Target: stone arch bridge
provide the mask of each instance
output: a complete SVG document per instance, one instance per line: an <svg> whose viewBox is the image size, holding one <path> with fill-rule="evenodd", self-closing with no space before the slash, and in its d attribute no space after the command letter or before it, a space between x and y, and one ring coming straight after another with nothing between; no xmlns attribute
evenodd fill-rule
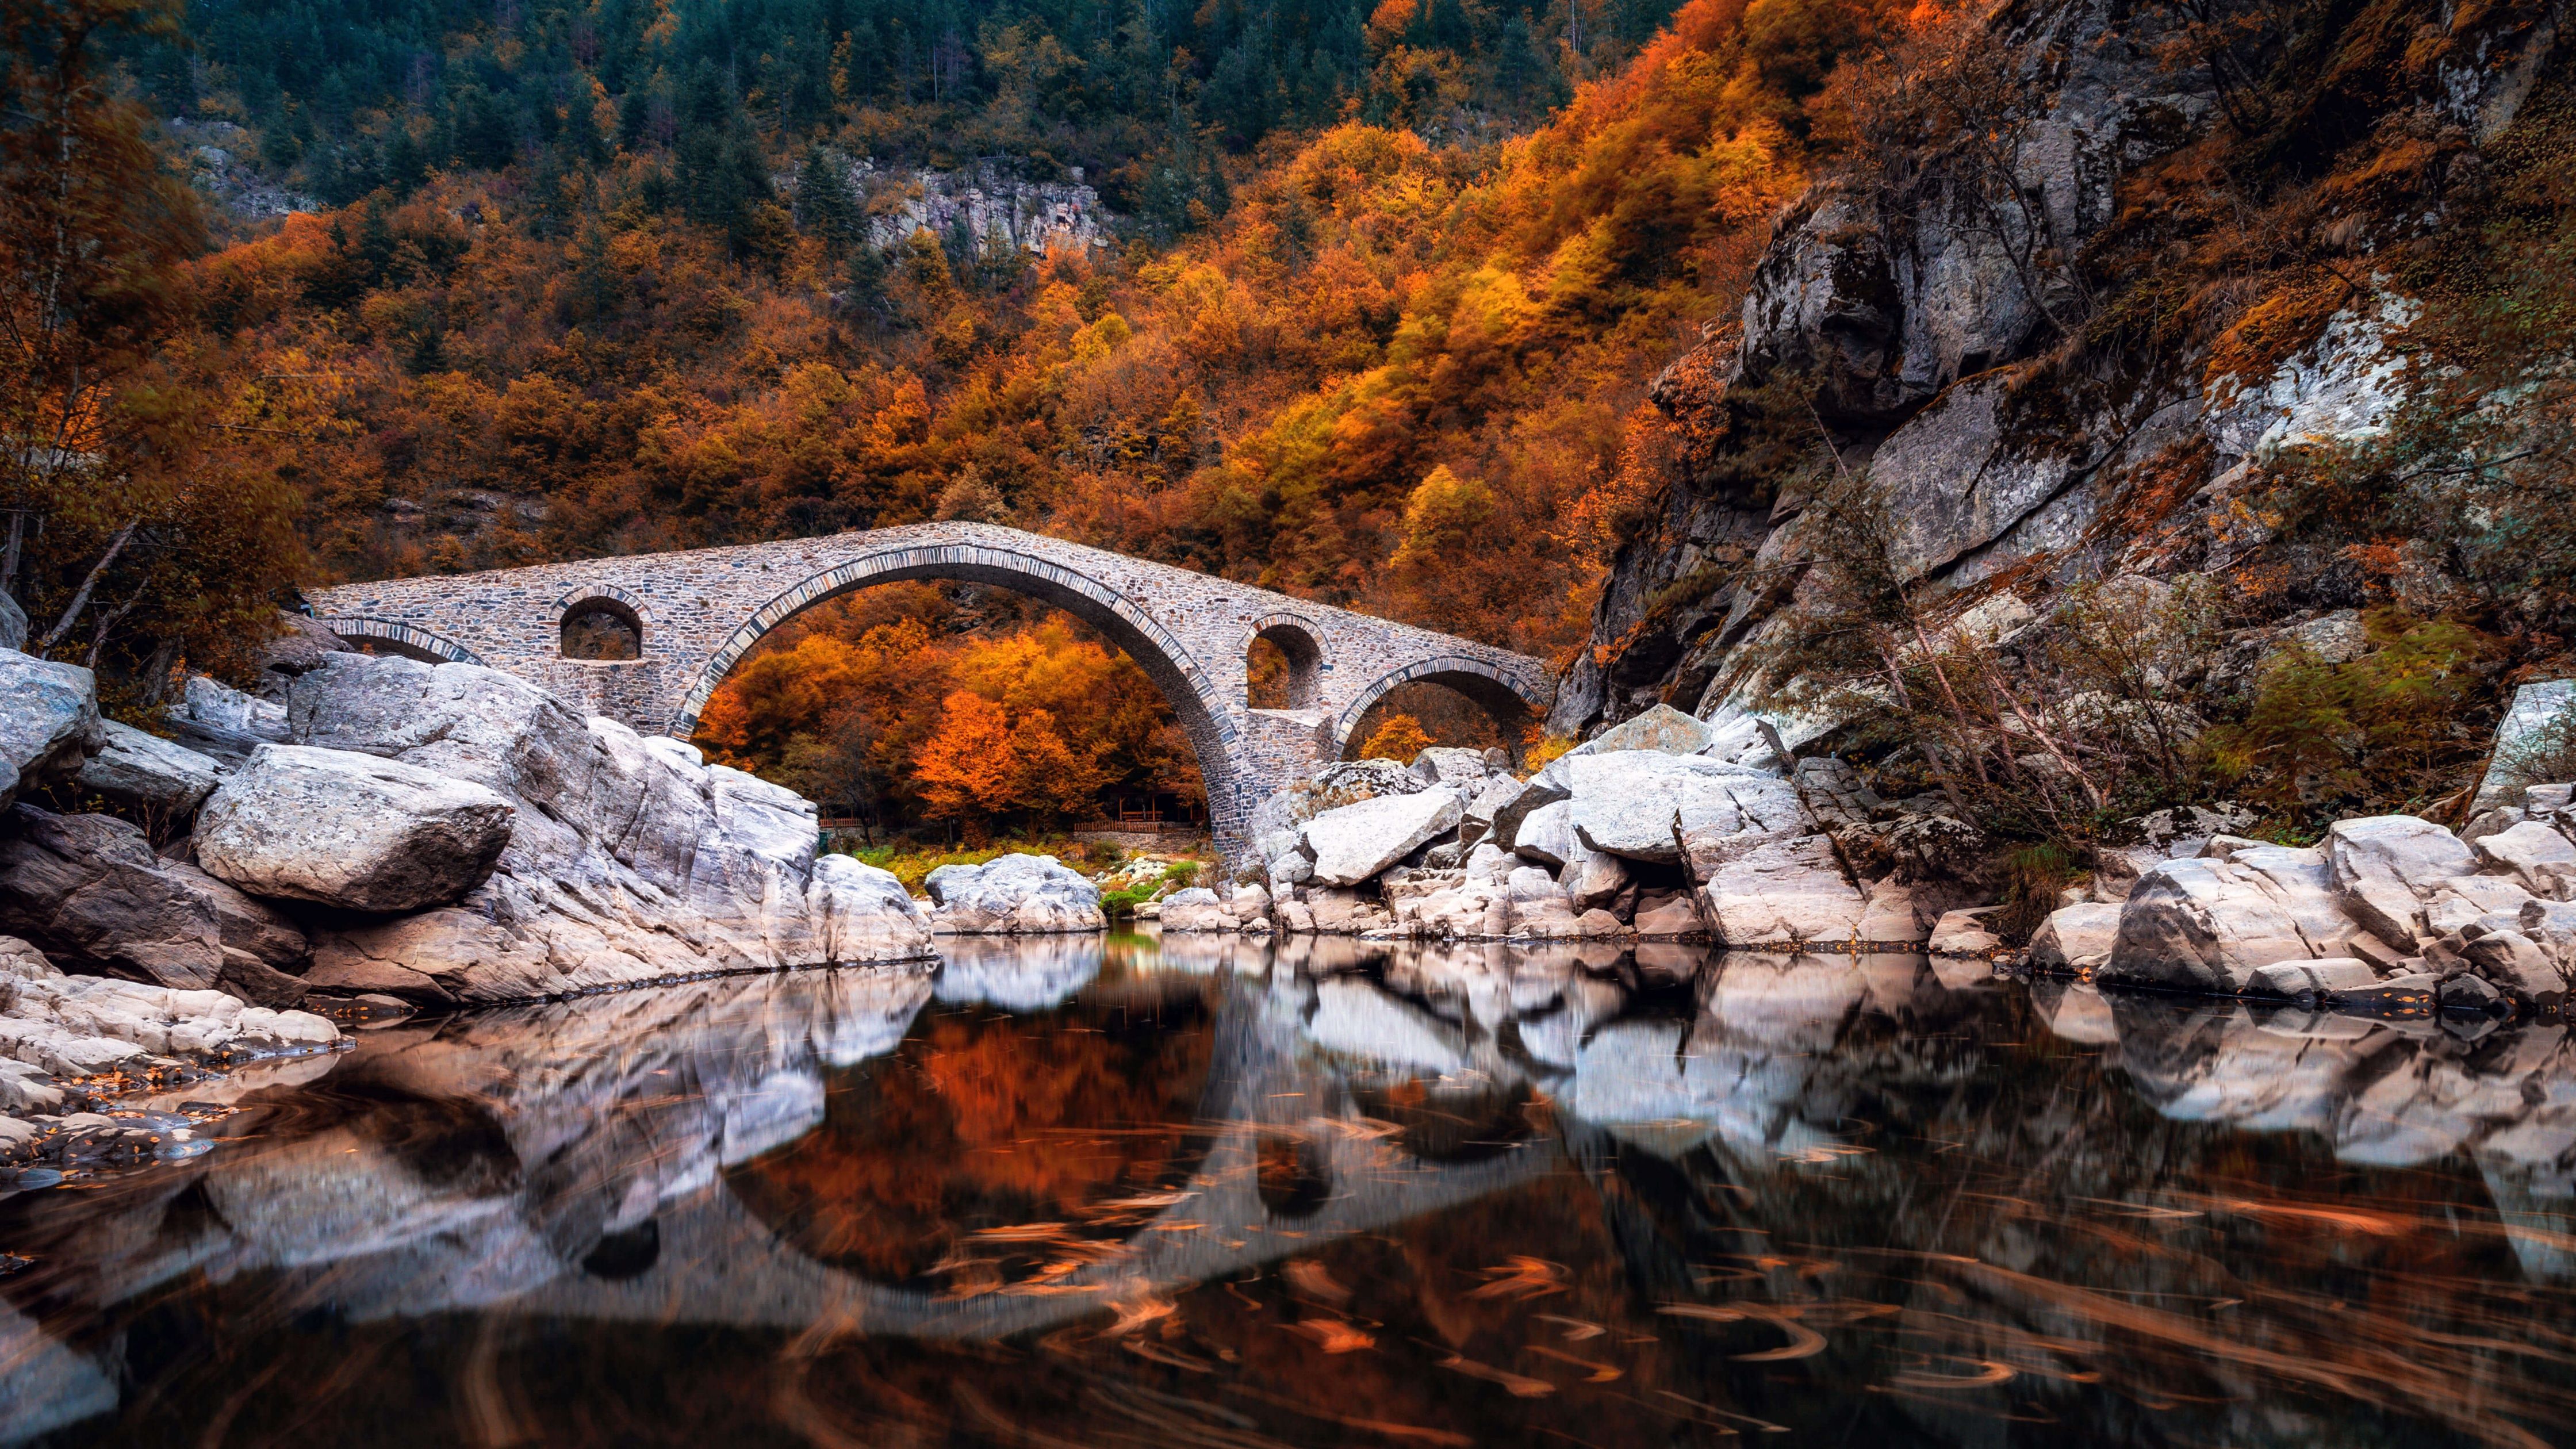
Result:
<svg viewBox="0 0 2576 1449"><path fill-rule="evenodd" d="M1523 655L1171 567L1000 526L942 522L787 541L338 586L311 596L319 621L353 643L427 659L478 663L510 672L640 730L688 737L712 691L766 632L807 607L848 591L904 579L955 580L1003 587L1063 608L1099 630L1139 663L1175 709L1197 752L1219 848L1235 859L1249 846L1248 821L1260 799L1342 752L1365 710L1397 685L1420 681L1450 686L1491 710L1508 731L1548 705L1554 684L1545 664ZM1289 664L1287 709L1253 709L1248 698L1247 652L1257 636L1277 645ZM632 642L633 658L585 658L581 643L601 627Z"/></svg>

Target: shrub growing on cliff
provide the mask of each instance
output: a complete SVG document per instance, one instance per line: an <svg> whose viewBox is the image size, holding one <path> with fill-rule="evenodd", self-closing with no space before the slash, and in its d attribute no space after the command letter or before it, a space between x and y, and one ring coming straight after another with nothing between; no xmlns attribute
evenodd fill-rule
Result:
<svg viewBox="0 0 2576 1449"><path fill-rule="evenodd" d="M1945 793L1960 814L1999 836L2079 845L2094 839L2116 818L2195 796L2205 773L2201 720L2176 682L2207 645L2213 610L2201 594L2133 578L2068 592L2044 618L2004 593L1973 605L1963 595L1938 595L1910 576L1893 553L1897 532L1883 497L1848 479L1799 519L1799 540L1810 560L1793 601L1751 650L1757 700L1768 707L1830 718L1858 753L1875 754L1890 783L1911 775Z"/></svg>

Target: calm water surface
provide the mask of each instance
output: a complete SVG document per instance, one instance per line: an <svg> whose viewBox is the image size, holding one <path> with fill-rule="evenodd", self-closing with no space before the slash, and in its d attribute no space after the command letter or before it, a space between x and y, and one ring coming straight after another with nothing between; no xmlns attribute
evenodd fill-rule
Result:
<svg viewBox="0 0 2576 1449"><path fill-rule="evenodd" d="M0 1277L0 1443L1190 1446L1572 1444L2576 1444L2576 1054L2560 1027L2466 1033L2028 986L1922 958L1591 953L1095 938L960 948L940 972L806 971L408 1023L366 1033L355 1052L225 1084L244 1106L201 1159L0 1201L0 1250L30 1261Z"/></svg>

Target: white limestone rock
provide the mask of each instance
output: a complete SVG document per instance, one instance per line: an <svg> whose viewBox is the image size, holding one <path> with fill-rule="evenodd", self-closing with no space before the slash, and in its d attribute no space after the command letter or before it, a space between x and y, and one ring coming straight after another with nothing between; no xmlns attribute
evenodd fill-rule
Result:
<svg viewBox="0 0 2576 1449"><path fill-rule="evenodd" d="M1305 822L1302 852L1314 861L1312 883L1329 888L1348 888L1370 879L1428 842L1458 827L1463 807L1457 792L1444 788L1430 788L1416 794L1388 795L1326 811Z"/></svg>
<svg viewBox="0 0 2576 1449"><path fill-rule="evenodd" d="M1430 786L1445 786L1468 798L1480 792L1491 772L1483 751L1458 747L1434 746L1421 751L1410 764L1410 771Z"/></svg>
<svg viewBox="0 0 2576 1449"><path fill-rule="evenodd" d="M1647 750L1568 756L1550 767L1571 793L1571 821L1578 836L1590 848L1647 862L1679 861L1683 842L1674 835L1677 823L1683 840L1752 843L1752 838L1807 833L1806 817L1793 787L1785 780L1740 766L1696 756L1672 756Z"/></svg>
<svg viewBox="0 0 2576 1449"><path fill-rule="evenodd" d="M2322 851L2270 847L2239 851L2228 860L2169 860L2143 875L2123 909L2111 957L2096 976L2100 982L2224 994L2241 993L2258 968L2282 962L2353 956L2352 941L2362 930L2343 914Z"/></svg>
<svg viewBox="0 0 2576 1449"><path fill-rule="evenodd" d="M97 707L95 681L89 669L34 658L14 650L0 650L0 810L5 810L21 792L73 777L88 756L105 747L106 733Z"/></svg>
<svg viewBox="0 0 2576 1449"><path fill-rule="evenodd" d="M1933 925L1926 944L1927 950L1938 955L1979 955L2000 949L2003 943L1985 924L1985 918L1998 908L1990 906L1954 910L1944 913Z"/></svg>
<svg viewBox="0 0 2576 1449"><path fill-rule="evenodd" d="M2246 989L2248 995L2295 997L2326 997L2375 985L2379 979L2378 970L2366 961L2348 957L2277 963L2253 971Z"/></svg>
<svg viewBox="0 0 2576 1449"><path fill-rule="evenodd" d="M2046 969L2079 970L2098 967L2107 960L2117 940L2121 910L2119 904L2087 903L2064 907L2052 913L2031 938L2028 950L2031 965Z"/></svg>
<svg viewBox="0 0 2576 1449"><path fill-rule="evenodd" d="M360 911L404 912L453 903L488 879L510 839L514 811L509 801L488 787L403 763L343 751L268 744L206 801L195 835L197 857L206 872L256 895L284 897Z"/></svg>
<svg viewBox="0 0 2576 1449"><path fill-rule="evenodd" d="M490 788L520 808L494 874L456 905L376 924L319 931L306 981L318 990L389 993L420 1004L487 1003L713 971L766 970L849 959L894 960L928 954L928 932L915 906L893 901L880 882L844 893L841 866L818 867L815 807L789 791L717 765L680 740L644 736L610 719L584 716L523 680L482 667L335 653L290 684L287 716L299 743L376 755ZM862 904L876 920L862 929L852 910Z"/></svg>
<svg viewBox="0 0 2576 1449"><path fill-rule="evenodd" d="M114 721L105 721L103 746L83 763L76 778L77 786L132 809L156 813L165 819L184 822L221 783L220 765L214 758Z"/></svg>
<svg viewBox="0 0 2576 1449"><path fill-rule="evenodd" d="M2410 816L2396 815L2338 821L2329 827L2322 849L2333 889L2345 912L2383 940L2402 947L2427 934L2423 907L2439 887L2453 878L2475 874L2478 862L2470 849L2443 827Z"/></svg>
<svg viewBox="0 0 2576 1449"><path fill-rule="evenodd" d="M936 907L931 913L932 930L939 934L1046 934L1105 930L1106 922L1097 885L1051 856L1014 853L979 866L951 865L932 871L924 883Z"/></svg>
<svg viewBox="0 0 2576 1449"><path fill-rule="evenodd" d="M44 1072L75 1077L136 1068L147 1056L240 1059L329 1049L343 1038L326 1018L308 1012L250 1007L224 991L180 989L107 977L65 975L25 941L0 936L0 1055ZM12 1073L10 1096L34 1098L51 1089Z"/></svg>
<svg viewBox="0 0 2576 1449"><path fill-rule="evenodd" d="M2510 875L2533 893L2544 892L2576 865L2576 842L2540 821L2527 820L2469 843L2476 858L2489 869Z"/></svg>
<svg viewBox="0 0 2576 1449"><path fill-rule="evenodd" d="M922 955L930 946L930 921L893 873L845 855L829 854L816 857L807 893L816 939L827 962L856 963L903 959Z"/></svg>
<svg viewBox="0 0 2576 1449"><path fill-rule="evenodd" d="M1707 748L1717 736L1709 725L1666 704L1661 703L1575 747L1568 755L1601 754L1634 751L1647 751L1672 755L1697 755Z"/></svg>
<svg viewBox="0 0 2576 1449"><path fill-rule="evenodd" d="M1859 939L1868 899L1844 874L1825 836L1812 835L1765 841L1715 864L1700 892L1719 939L1729 946L1775 946L1806 942L1839 942Z"/></svg>

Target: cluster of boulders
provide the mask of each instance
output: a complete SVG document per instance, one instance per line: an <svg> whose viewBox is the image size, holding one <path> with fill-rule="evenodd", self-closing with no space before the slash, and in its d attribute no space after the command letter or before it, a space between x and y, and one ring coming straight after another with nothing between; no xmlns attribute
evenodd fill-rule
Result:
<svg viewBox="0 0 2576 1449"><path fill-rule="evenodd" d="M264 1007L295 1007L310 992L432 1005L498 1002L713 972L927 957L933 923L891 874L841 855L818 856L815 806L788 791L705 760L693 746L578 713L553 696L498 670L340 652L321 652L269 702L196 678L170 720L186 744L100 720L88 671L0 651L0 768L11 796L51 785L55 799L101 797L121 814L58 813L19 798L0 828L0 927L98 969L184 991L216 989Z"/></svg>
<svg viewBox="0 0 2576 1449"><path fill-rule="evenodd" d="M1858 878L1835 831L1889 814L1849 768L1830 758L1789 762L1773 734L1750 716L1713 725L1661 705L1588 741L1524 778L1509 771L1503 752L1431 748L1408 766L1378 759L1335 764L1263 803L1253 822L1261 873L1222 898L1210 891L1174 896L1162 909L1165 930L1254 930L1453 940L1706 939L1732 946L1926 940L1944 902L1900 884L1894 869L1872 882ZM1941 835L1908 814L1883 829Z"/></svg>
<svg viewBox="0 0 2576 1449"><path fill-rule="evenodd" d="M0 1169L23 1187L32 1171L186 1156L204 1149L193 1134L200 1118L110 1108L110 1099L133 1085L171 1087L246 1061L332 1050L344 1041L335 1024L310 1012L251 1006L224 991L177 989L107 977L66 975L35 947L15 937L0 936Z"/></svg>
<svg viewBox="0 0 2576 1449"><path fill-rule="evenodd" d="M2397 815L2339 821L2315 847L2286 847L2222 832L2107 855L2092 900L2058 909L2032 940L2033 965L2087 975L2098 982L2215 994L2310 999L2399 1010L2559 1012L2576 977L2576 818L2567 784L2528 786L2520 801L2483 812L2461 835L2417 817Z"/></svg>

